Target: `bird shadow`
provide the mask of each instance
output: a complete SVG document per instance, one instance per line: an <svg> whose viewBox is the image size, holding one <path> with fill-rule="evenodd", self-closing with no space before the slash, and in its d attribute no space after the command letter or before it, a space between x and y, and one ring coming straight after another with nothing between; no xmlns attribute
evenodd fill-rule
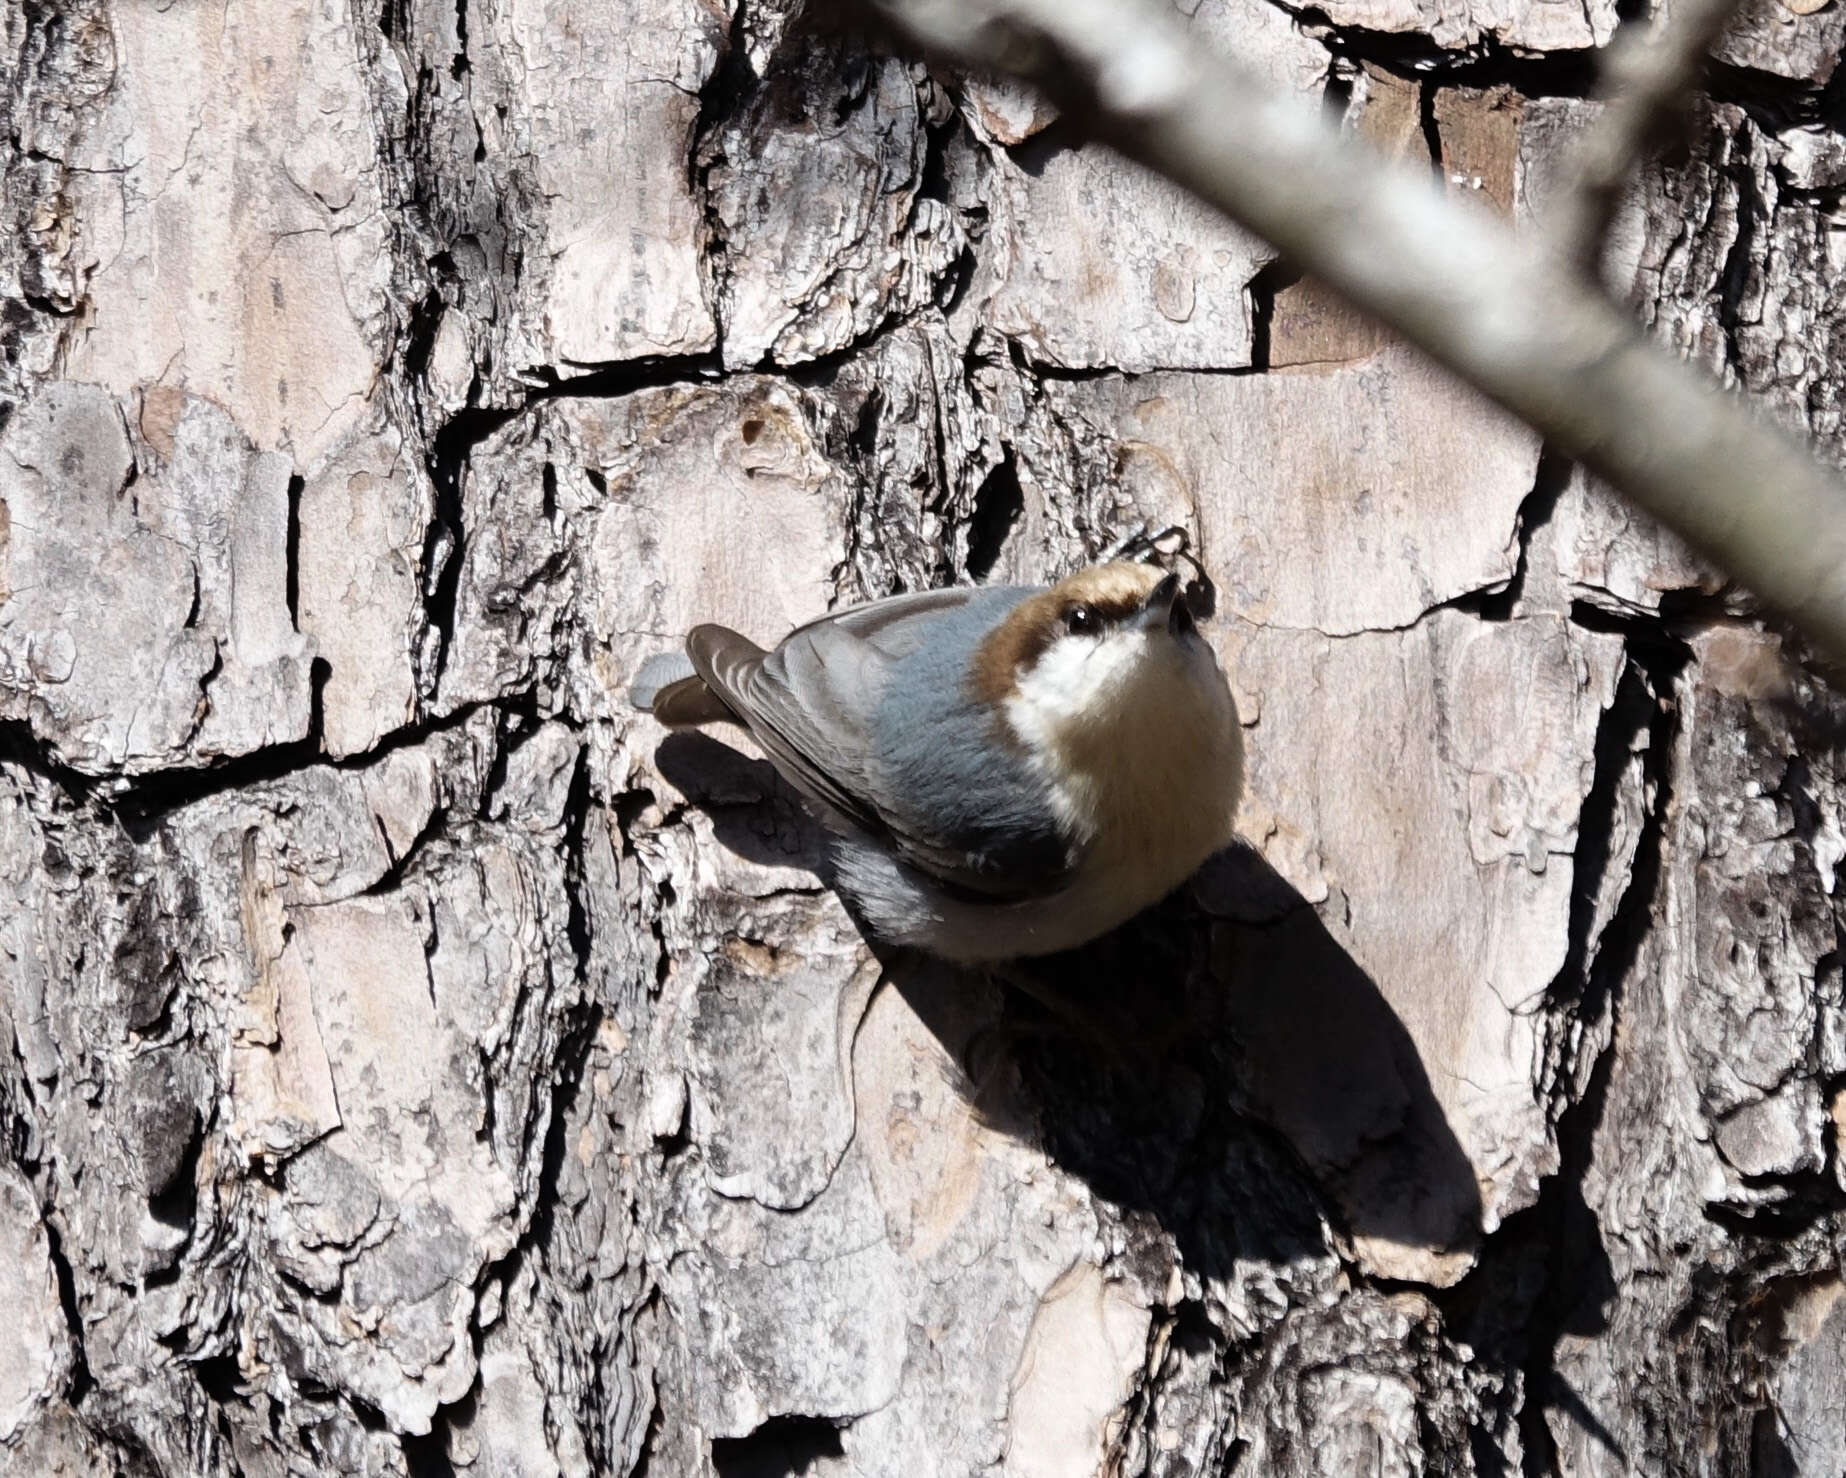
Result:
<svg viewBox="0 0 1846 1478"><path fill-rule="evenodd" d="M1286 1262L1323 1254L1328 1226L1363 1268L1390 1278L1447 1284L1464 1271L1481 1238L1481 1201L1475 1173L1437 1101L1415 1044L1377 987L1325 928L1315 911L1251 849L1239 845L1212 858L1187 887L1099 941L1064 954L1017 963L1002 1031L1018 1033L983 1062L979 1040L971 1044L970 1075L977 1085L1010 1068L1022 1090L996 1110L1003 1127L1034 1136L1054 1160L1118 1206L1150 1212L1173 1237L1189 1267L1208 1277L1229 1276L1239 1258ZM928 1022L930 1008L920 997L938 986L918 989L911 1003Z"/></svg>
<svg viewBox="0 0 1846 1478"><path fill-rule="evenodd" d="M655 765L660 774L711 822L714 838L733 853L757 865L802 868L828 879L827 833L795 791L766 760L751 756L696 729L671 732L656 748Z"/></svg>

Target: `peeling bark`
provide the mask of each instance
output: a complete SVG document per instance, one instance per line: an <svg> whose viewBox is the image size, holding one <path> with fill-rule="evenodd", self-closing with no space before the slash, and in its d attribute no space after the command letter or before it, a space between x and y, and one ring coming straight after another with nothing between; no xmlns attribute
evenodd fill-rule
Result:
<svg viewBox="0 0 1846 1478"><path fill-rule="evenodd" d="M785 4L288 3L248 16L73 0L0 12L0 1113L0 1471L145 1474L1824 1473L1845 1464L1846 1002L1837 873L1846 855L1846 707L1799 648L1671 537L1241 235L1002 85L931 73ZM872 950L817 875L822 836L765 762L712 737L664 735L623 701L635 666L703 619L766 637L839 602L964 579L1044 579L1142 529L1184 524L1216 579L1216 641L1249 732L1247 839L1156 910L1088 950L1027 966L1068 1017L998 981ZM1723 49L1689 143L1624 197L1605 268L1652 331L1839 449L1836 235L1846 154L1829 102L1840 16L1758 0ZM1594 5L1279 7L1205 0L1198 32L1530 225L1595 107L1583 58L1620 20Z"/></svg>

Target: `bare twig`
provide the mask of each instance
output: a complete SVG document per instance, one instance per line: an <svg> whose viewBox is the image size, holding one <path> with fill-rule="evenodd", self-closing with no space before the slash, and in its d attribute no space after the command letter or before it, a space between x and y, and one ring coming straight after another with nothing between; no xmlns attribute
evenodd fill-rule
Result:
<svg viewBox="0 0 1846 1478"><path fill-rule="evenodd" d="M1395 167L1294 101L1273 96L1239 66L1210 54L1166 9L1141 0L871 0L914 44L963 66L1012 72L1047 85L1110 142L1215 205L1530 424L1655 515L1785 615L1832 657L1846 662L1846 487L1796 439L1759 418L1738 398L1642 337L1629 318L1570 266L1476 206L1443 195L1426 173Z"/></svg>
<svg viewBox="0 0 1846 1478"><path fill-rule="evenodd" d="M1606 105L1574 155L1570 186L1558 203L1553 229L1562 255L1592 274L1598 267L1607 230L1631 172L1647 153L1660 145L1697 79L1701 66L1739 6L1739 0L1679 0L1644 36L1627 26L1606 51L1597 91Z"/></svg>

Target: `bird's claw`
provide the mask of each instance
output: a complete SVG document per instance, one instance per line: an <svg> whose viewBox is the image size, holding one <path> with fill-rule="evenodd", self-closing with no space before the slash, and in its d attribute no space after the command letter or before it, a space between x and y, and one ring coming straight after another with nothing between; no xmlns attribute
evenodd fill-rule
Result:
<svg viewBox="0 0 1846 1478"><path fill-rule="evenodd" d="M1171 570L1176 561L1184 561L1194 573L1185 586L1184 597L1188 608L1195 619L1206 620L1216 612L1216 586L1198 559L1191 553L1191 539L1187 529L1180 525L1170 525L1151 533L1144 522L1137 531L1121 541L1106 556L1107 560L1143 560Z"/></svg>

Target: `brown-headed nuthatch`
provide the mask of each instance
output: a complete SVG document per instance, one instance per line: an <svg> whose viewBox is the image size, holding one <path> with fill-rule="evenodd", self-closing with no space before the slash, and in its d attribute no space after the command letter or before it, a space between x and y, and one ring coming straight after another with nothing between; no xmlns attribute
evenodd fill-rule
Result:
<svg viewBox="0 0 1846 1478"><path fill-rule="evenodd" d="M1229 687L1181 592L1179 577L1144 564L1116 562L1086 568L1049 587L957 588L894 596L834 613L795 630L770 652L722 626L700 625L686 639L686 658L662 653L645 663L630 693L635 704L674 728L728 720L746 727L778 770L836 834L834 883L877 937L966 963L1062 951L1094 939L1167 894L1231 839L1243 772L1241 730Z"/></svg>

